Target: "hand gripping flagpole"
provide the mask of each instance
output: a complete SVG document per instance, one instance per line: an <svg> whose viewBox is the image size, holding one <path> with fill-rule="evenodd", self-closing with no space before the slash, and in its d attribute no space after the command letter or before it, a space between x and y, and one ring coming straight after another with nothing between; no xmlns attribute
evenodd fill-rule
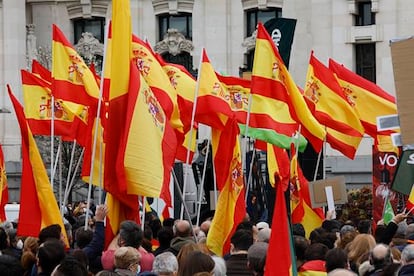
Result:
<svg viewBox="0 0 414 276"><path fill-rule="evenodd" d="M186 159L185 166L186 164L185 171L183 178L183 182L182 197L183 198L180 213L180 218L182 221L184 213L185 198L187 182L187 166L189 165L190 153L191 146L193 137L193 125L194 125L196 109L200 78L201 72L200 68L201 68L203 53L204 48L200 49L202 50L200 57L199 67L196 86L194 96L192 115L191 114L190 134L189 132L190 138L188 144ZM190 223L191 225L191 219L189 216Z"/></svg>

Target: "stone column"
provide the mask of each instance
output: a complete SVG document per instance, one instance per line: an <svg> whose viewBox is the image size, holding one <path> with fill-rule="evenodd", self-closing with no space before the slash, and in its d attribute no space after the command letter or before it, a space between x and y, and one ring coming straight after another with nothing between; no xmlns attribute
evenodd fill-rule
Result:
<svg viewBox="0 0 414 276"><path fill-rule="evenodd" d="M0 107L5 107L13 113L6 114L0 114L0 141L3 145L4 152L6 161L19 162L21 158L20 143L20 129L17 123L16 117L7 93L5 91L5 85L10 84L16 97L20 100L22 99L21 86L20 69L26 69L26 30L25 26L26 10L26 0L3 0L1 9L0 51L0 92Z"/></svg>

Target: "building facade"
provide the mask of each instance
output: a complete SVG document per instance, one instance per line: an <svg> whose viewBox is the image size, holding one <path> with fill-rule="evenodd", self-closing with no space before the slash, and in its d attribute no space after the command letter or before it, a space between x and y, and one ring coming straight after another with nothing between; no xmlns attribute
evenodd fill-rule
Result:
<svg viewBox="0 0 414 276"><path fill-rule="evenodd" d="M167 60L183 64L192 72L196 72L200 61L201 49L205 48L216 71L229 75L236 75L251 70L251 58L254 47L254 28L258 22L275 17L293 18L297 20L290 61L289 69L299 87L304 85L311 49L319 60L325 63L331 58L375 82L391 94L395 94L392 64L389 41L395 38L409 36L414 33L414 7L410 0L389 1L384 0L182 0L131 0L132 30L138 36L149 41L157 52L161 53ZM0 107L12 111L12 107L5 90L5 85L10 84L18 98L22 99L20 69L30 69L31 59L37 59L45 65L50 65L52 24L56 24L84 56L98 62L102 59L106 18L111 18L111 0L0 0ZM327 146L324 152L324 172L328 176L345 174L347 185L359 186L371 183L372 159L371 153L373 140L365 136L355 159L350 160ZM3 146L11 186L19 184L21 152L20 131L13 113L0 113L0 142ZM82 36L86 31L92 34L86 35Z"/></svg>

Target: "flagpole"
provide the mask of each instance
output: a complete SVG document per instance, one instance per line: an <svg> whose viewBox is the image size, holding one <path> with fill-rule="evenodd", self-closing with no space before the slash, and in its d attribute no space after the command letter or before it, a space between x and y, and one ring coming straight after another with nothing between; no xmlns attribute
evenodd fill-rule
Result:
<svg viewBox="0 0 414 276"><path fill-rule="evenodd" d="M245 196L245 200L247 204L248 196L248 195L250 188L252 180L252 171L255 157L256 153L256 149L254 147L252 155L252 159L250 163L248 179L247 184Z"/></svg>
<svg viewBox="0 0 414 276"><path fill-rule="evenodd" d="M103 187L102 183L102 179L103 157L103 140L99 141L99 156L100 160L99 173L99 193L98 204L101 205L102 203L102 191ZM100 137L103 137L103 134L101 128L100 131Z"/></svg>
<svg viewBox="0 0 414 276"><path fill-rule="evenodd" d="M248 139L248 131L250 118L252 101L252 95L250 92L248 102L248 110L246 119L245 130L244 139L242 147L242 168L245 168L246 164L247 147ZM250 182L251 170L254 158L255 157L252 157L252 161L250 165L250 172L248 177L248 181L246 186L245 201L247 202L249 190L250 190Z"/></svg>
<svg viewBox="0 0 414 276"><path fill-rule="evenodd" d="M75 152L76 146L76 138L73 142L73 144L71 153L71 157L69 165L68 172L67 176L65 189L63 197L63 202L61 202L62 206L62 217L63 215L63 211L66 205L66 197L68 193L68 189L70 184L70 178L73 164Z"/></svg>
<svg viewBox="0 0 414 276"><path fill-rule="evenodd" d="M193 125L194 125L196 109L197 101L201 71L200 69L201 67L203 55L203 48L202 47L201 51L198 74L197 77L197 81L194 96L193 106L191 118L190 131L189 133L190 137L188 144L185 166L185 170L187 171L187 166L189 165L190 153L191 146L193 137ZM183 206L185 205L185 197L187 182L187 174L185 171L183 178L183 186L182 193L183 199L180 212L180 218L182 221L184 212ZM184 172L184 168L183 166L183 170Z"/></svg>
<svg viewBox="0 0 414 276"><path fill-rule="evenodd" d="M210 148L210 142L211 141L207 140L207 147L205 155L204 163L203 168L202 177L200 185L199 197L197 215L197 219L196 224L198 227L199 223L201 210L201 205L202 197L204 189L204 184L206 172L206 170Z"/></svg>
<svg viewBox="0 0 414 276"><path fill-rule="evenodd" d="M101 110L103 90L104 77L107 49L107 40L109 29L109 24L107 21L105 28L104 49L101 76L100 87L97 111L95 121L95 127L91 157L90 171L88 191L87 204L87 213L85 217L85 221L84 226L85 232L88 228L88 216L90 208L91 195L92 191L93 175L94 159L96 152L96 147L98 134L99 124L99 117Z"/></svg>
<svg viewBox="0 0 414 276"><path fill-rule="evenodd" d="M59 153L59 190L59 202L62 218L63 216L63 210L64 206L62 205L63 201L63 197L62 190L63 189L62 184L63 186L62 177L62 168L63 170L62 163L62 149ZM61 149L62 145L62 138L60 135L59 140L59 146Z"/></svg>
<svg viewBox="0 0 414 276"><path fill-rule="evenodd" d="M325 135L323 143L323 147L321 151L318 153L318 157L316 166L314 174L313 181L316 181L317 179L318 168L319 168L321 157L323 152L323 156L325 157L326 140L326 136ZM322 179L325 179L325 167L323 163L323 174ZM326 126L325 129L326 131Z"/></svg>
<svg viewBox="0 0 414 276"><path fill-rule="evenodd" d="M51 171L50 180L52 188L53 191L54 173L54 97L52 93L51 98Z"/></svg>
<svg viewBox="0 0 414 276"><path fill-rule="evenodd" d="M72 178L69 185L69 188L66 194L65 195L64 199L65 205L69 196L69 194L74 184L77 172L80 166L84 153L85 149L83 148L80 156L75 167L75 169L72 175Z"/></svg>

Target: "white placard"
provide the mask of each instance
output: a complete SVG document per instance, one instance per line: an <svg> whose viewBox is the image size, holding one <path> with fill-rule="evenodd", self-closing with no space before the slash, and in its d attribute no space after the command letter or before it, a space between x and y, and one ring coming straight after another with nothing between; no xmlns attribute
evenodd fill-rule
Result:
<svg viewBox="0 0 414 276"><path fill-rule="evenodd" d="M332 219L336 219L336 215L335 208L333 192L332 186L327 186L326 185L325 190L328 206L328 211L331 211L332 213Z"/></svg>

